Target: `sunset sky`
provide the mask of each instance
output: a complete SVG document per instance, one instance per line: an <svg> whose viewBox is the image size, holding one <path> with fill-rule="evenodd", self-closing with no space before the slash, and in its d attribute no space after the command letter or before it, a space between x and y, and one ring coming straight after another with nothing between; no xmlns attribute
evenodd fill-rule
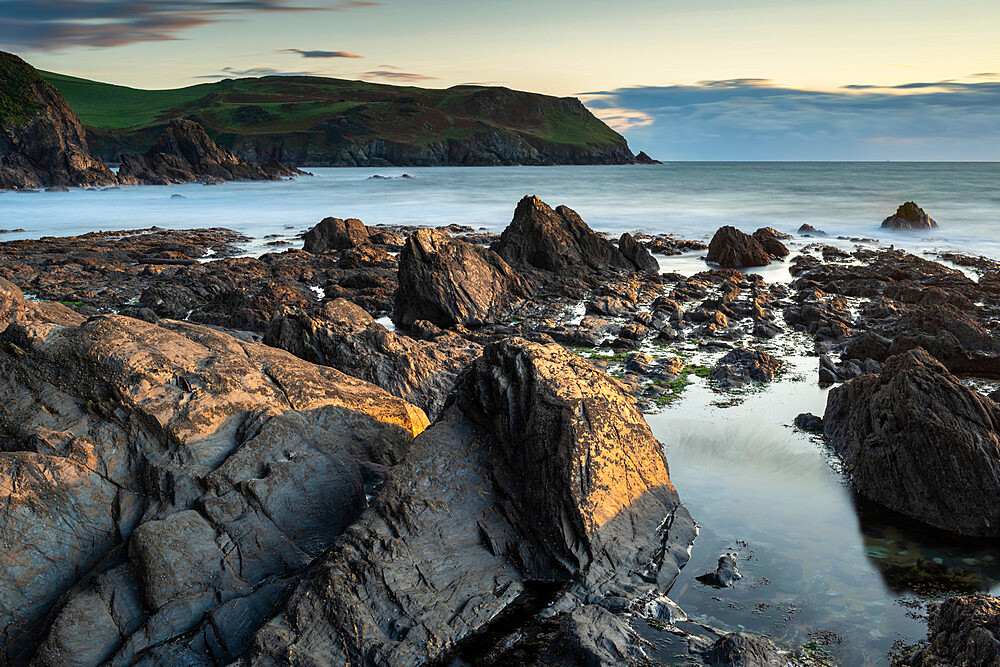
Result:
<svg viewBox="0 0 1000 667"><path fill-rule="evenodd" d="M0 0L0 49L16 52L38 68L144 88L178 87L228 77L297 72L440 88L460 83L494 84L558 95L578 95L640 148L664 159L1000 159L1000 2L981 0L946 3L939 0L714 0L553 1L405 0L325 2L318 0L184 0L168 2L61 0Z"/></svg>

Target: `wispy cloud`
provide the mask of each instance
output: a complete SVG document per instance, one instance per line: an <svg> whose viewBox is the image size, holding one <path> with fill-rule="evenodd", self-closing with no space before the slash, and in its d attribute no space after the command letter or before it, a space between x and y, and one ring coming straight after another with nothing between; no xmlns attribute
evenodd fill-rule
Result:
<svg viewBox="0 0 1000 667"><path fill-rule="evenodd" d="M142 42L178 39L183 31L206 24L238 19L255 13L327 11L335 11L375 6L381 3L364 0L317 1L295 4L290 0L176 0L172 1L134 0L0 0L0 44L7 48L22 48L42 50L56 50L77 46L107 48Z"/></svg>
<svg viewBox="0 0 1000 667"><path fill-rule="evenodd" d="M337 58L358 59L364 58L364 56L359 54L348 51L307 50L294 48L277 51L281 53L298 54L305 58L316 59L333 59Z"/></svg>
<svg viewBox="0 0 1000 667"><path fill-rule="evenodd" d="M316 72L308 71L283 71L268 67L257 67L245 69L237 69L230 67L223 67L218 73L199 76L193 78L204 79L215 79L238 78L253 77L276 76L305 76L316 75Z"/></svg>
<svg viewBox="0 0 1000 667"><path fill-rule="evenodd" d="M671 159L1000 159L1000 125L997 110L1000 106L1000 82L983 77L886 85L853 84L832 92L788 88L766 79L741 79L701 82L695 85L639 86L583 94L589 109L624 133L635 145Z"/></svg>
<svg viewBox="0 0 1000 667"><path fill-rule="evenodd" d="M393 81L413 82L431 80L435 80L437 77L430 76L421 74L398 71L398 67L391 69L384 69L365 72L360 75L361 79L381 79Z"/></svg>

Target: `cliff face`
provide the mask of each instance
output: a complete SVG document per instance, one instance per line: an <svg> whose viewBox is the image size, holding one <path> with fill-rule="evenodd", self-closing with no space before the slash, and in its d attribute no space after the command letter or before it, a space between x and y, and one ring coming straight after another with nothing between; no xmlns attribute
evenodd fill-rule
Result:
<svg viewBox="0 0 1000 667"><path fill-rule="evenodd" d="M79 120L59 93L28 64L13 54L0 52L0 189L20 189L54 186L78 186L112 184L117 179L105 164L91 155Z"/></svg>

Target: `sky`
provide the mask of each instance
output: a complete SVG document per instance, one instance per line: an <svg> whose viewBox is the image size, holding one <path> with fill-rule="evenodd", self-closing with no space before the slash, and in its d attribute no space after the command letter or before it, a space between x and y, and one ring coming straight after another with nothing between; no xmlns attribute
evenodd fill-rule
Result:
<svg viewBox="0 0 1000 667"><path fill-rule="evenodd" d="M796 160L1000 160L1000 3L995 0L698 0L220 0L130 1L120 0L0 0L0 49L15 52L41 69L144 88L179 87L229 77L306 73L379 82L441 87L465 83L495 85L583 99L593 112L627 136L633 148L665 160L791 159Z"/></svg>

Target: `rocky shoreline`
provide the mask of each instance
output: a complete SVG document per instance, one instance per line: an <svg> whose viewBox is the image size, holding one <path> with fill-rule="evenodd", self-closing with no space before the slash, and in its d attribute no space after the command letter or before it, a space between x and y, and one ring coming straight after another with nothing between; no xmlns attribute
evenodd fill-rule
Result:
<svg viewBox="0 0 1000 667"><path fill-rule="evenodd" d="M824 417L801 415L795 425L823 433L853 489L867 500L938 529L989 539L997 537L1000 406L969 378L1000 379L1000 262L962 257L978 276L892 248L815 242L815 228L795 238L765 227L750 235L724 227L710 243L634 233L612 240L590 228L574 211L525 196L501 235L459 226L420 229L327 218L302 235L304 247L244 257L245 236L226 229L177 230L147 229L0 242L0 482L8 511L0 518L6 586L0 593L4 661L14 664L432 664L831 664L814 650L692 621L668 595L699 533L673 483L664 453L643 416L679 401L693 376L733 402L790 371L779 340L795 331L817 363L809 382L832 384ZM932 610L927 644L896 649L898 665L994 664L998 617L995 597L949 597ZM657 258L695 250L714 262L692 276L660 271ZM722 553L716 570L698 578L721 595L741 576L736 558ZM742 267L787 261L792 283L770 282Z"/></svg>

